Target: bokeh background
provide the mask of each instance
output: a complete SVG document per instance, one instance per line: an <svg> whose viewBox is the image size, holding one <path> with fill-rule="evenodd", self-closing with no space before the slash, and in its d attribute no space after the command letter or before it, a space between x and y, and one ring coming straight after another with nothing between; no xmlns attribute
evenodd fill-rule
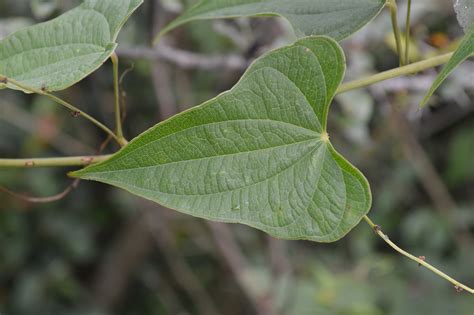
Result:
<svg viewBox="0 0 474 315"><path fill-rule="evenodd" d="M59 314L75 315L190 314L212 315L223 314L296 315L313 314L356 315L474 314L474 298L466 293L457 293L450 284L392 251L363 222L342 240L331 244L276 240L246 226L216 224L162 208L114 188L91 182L82 182L59 201L41 204L29 202L0 192L0 315ZM474 64L472 59L463 63L441 87L431 101L432 108L418 110L418 104L436 75L438 69L431 69L414 76L405 76L337 96L331 108L328 127L336 148L365 173L371 183L374 199L371 216L394 241L467 284L474 285ZM168 0L145 0L144 4L132 17L120 35L118 52L121 62L123 100L126 104L126 136L131 138L167 117L200 103L233 86L252 59L273 48L290 43L294 39L287 22L276 17L195 22L174 31L155 50L148 46L153 35L192 1ZM96 154L106 138L102 133L83 119L74 117L44 97L3 90L0 94L0 157L18 158ZM463 33L458 23L450 0L417 0L413 2L411 60L416 61L453 49ZM398 66L388 12L383 12L376 20L342 43L348 60L347 81ZM108 61L102 68L75 86L58 94L113 127L112 65ZM79 0L0 0L0 38L21 27L47 20L79 4ZM0 185L16 192L37 197L54 196L72 185L64 168L0 170ZM405 1L399 1L400 23L404 23ZM118 148L111 142L102 152L114 152Z"/></svg>

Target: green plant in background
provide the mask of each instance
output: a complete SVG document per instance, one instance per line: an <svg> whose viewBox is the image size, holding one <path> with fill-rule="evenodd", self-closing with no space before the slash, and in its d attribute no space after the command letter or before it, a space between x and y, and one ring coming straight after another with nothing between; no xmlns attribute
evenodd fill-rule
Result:
<svg viewBox="0 0 474 315"><path fill-rule="evenodd" d="M51 21L23 29L0 41L0 87L44 95L69 109L73 114L84 117L103 130L123 147L111 156L93 156L33 159L0 159L1 167L89 166L70 175L77 178L95 180L122 188L132 193L181 212L216 221L242 223L262 230L275 237L328 242L337 241L363 220L392 248L449 281L459 290L474 291L443 273L425 261L406 252L395 244L366 216L371 207L371 192L365 177L333 148L327 130L328 110L334 95L391 78L416 72L447 63L424 100L423 105L452 70L474 53L474 24L472 20L473 8L469 1L455 2L466 35L455 52L408 64L408 49L403 47L396 19L397 7L394 0L315 1L259 0L222 1L202 0L169 25L158 35L157 40L175 27L194 20L246 16L279 15L287 19L300 39L290 46L274 50L255 60L234 88L201 105L166 120L128 142L123 136L119 103L118 58L114 53L118 31L132 13L141 4L142 0L86 0L81 6ZM342 84L345 68L344 54L337 41L350 35L372 20L385 5L390 9L401 67L365 78ZM50 93L67 88L92 73L110 57L114 66L115 109L116 127L113 131L75 106ZM407 29L409 29L410 5L409 1L407 16Z"/></svg>
<svg viewBox="0 0 474 315"><path fill-rule="evenodd" d="M156 43L164 34L181 25L195 20L249 16L270 16L275 15L284 17L291 23L297 36L301 37L312 35L326 35L339 40L347 37L371 21L381 10L385 4L385 0L355 0L351 1L337 0L320 0L316 2L311 0L296 0L292 1L278 0L267 0L263 1L247 0L205 0L197 3L179 17L164 28L154 40Z"/></svg>

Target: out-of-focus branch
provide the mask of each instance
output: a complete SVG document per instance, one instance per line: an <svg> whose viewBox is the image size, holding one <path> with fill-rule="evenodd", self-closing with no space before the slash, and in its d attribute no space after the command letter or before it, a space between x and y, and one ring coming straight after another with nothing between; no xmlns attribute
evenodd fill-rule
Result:
<svg viewBox="0 0 474 315"><path fill-rule="evenodd" d="M400 111L388 98L385 90L374 86L372 89L377 98L379 103L390 109L391 113L389 121L390 132L395 136L407 160L411 165L416 175L425 191L431 200L434 208L438 213L442 217L450 224L452 224L452 216L450 213L458 207L445 184L416 135L415 131L406 117L406 113ZM453 236L459 244L471 242L471 238L469 232L462 228L459 232L454 234Z"/></svg>
<svg viewBox="0 0 474 315"><path fill-rule="evenodd" d="M201 315L215 315L220 314L212 299L200 282L189 265L182 256L177 247L176 241L169 227L171 221L168 217L170 210L160 207L151 206L144 211L144 215L147 219L148 228L150 231L157 246L161 252L174 278L192 300Z"/></svg>
<svg viewBox="0 0 474 315"><path fill-rule="evenodd" d="M399 140L405 155L411 163L415 171L423 186L433 202L433 206L437 209L439 213L447 218L450 217L449 213L458 207L455 202L437 171L431 162L427 154L421 144L419 143L410 127L409 123L405 117L400 113L394 111L392 118L392 126L394 134L399 135Z"/></svg>
<svg viewBox="0 0 474 315"><path fill-rule="evenodd" d="M40 128L39 123L35 117L30 113L18 106L18 104L12 104L4 100L0 100L0 105L1 109L0 114L0 120L12 125L23 131L33 135L41 134L38 129ZM48 124L48 128L52 128L49 134L55 135L46 141L53 148L58 151L65 154L82 154L85 152L93 152L93 149L76 138L69 135L57 128L55 124Z"/></svg>
<svg viewBox="0 0 474 315"><path fill-rule="evenodd" d="M164 120L174 115L178 112L174 91L171 80L170 71L170 66L167 64L159 60L153 60L152 65L151 74L152 78L153 90L159 105L159 116L160 120Z"/></svg>
<svg viewBox="0 0 474 315"><path fill-rule="evenodd" d="M120 230L117 238L111 247L106 253L97 270L92 290L96 303L106 311L112 311L119 304L121 299L124 294L133 273L148 255L153 247L153 239L151 234L147 228L147 219L142 214L126 222L124 227Z"/></svg>
<svg viewBox="0 0 474 315"><path fill-rule="evenodd" d="M153 48L145 47L122 47L117 49L117 54L123 58L139 59L158 60L165 61L176 65L185 69L195 69L195 68L207 70L219 69L244 70L249 65L249 61L238 55L233 54L225 55L204 55L175 48L162 43Z"/></svg>
<svg viewBox="0 0 474 315"><path fill-rule="evenodd" d="M418 140L409 123L405 116L395 111L392 116L392 129L395 134L399 135L399 142L403 150L404 154L411 164L422 185L432 201L433 206L441 217L452 225L452 212L459 208L448 189L429 157L422 145ZM463 229L453 235L459 245L467 242L471 240L470 232L465 229Z"/></svg>
<svg viewBox="0 0 474 315"><path fill-rule="evenodd" d="M267 239L269 259L271 264L272 270L272 280L276 283L280 283L280 280L286 278L288 279L292 277L293 272L291 262L289 258L288 249L288 242L284 240L274 238L268 235ZM273 303L275 311L281 314L286 314L291 308L295 300L295 291L290 291L286 295L283 303ZM272 285L271 292L271 296L276 296L277 292L276 291L277 287Z"/></svg>
<svg viewBox="0 0 474 315"><path fill-rule="evenodd" d="M152 59L152 70L151 74L154 93L158 102L159 110L159 119L164 120L178 113L178 110L175 97L170 66L165 62L159 58L157 59ZM152 32L149 37L152 38L154 33L158 33L163 26L165 19L163 7L160 0L155 0L150 3L152 8L151 26Z"/></svg>
<svg viewBox="0 0 474 315"><path fill-rule="evenodd" d="M254 307L259 315L275 315L273 308L271 296L263 297L258 297L249 290L248 284L245 280L245 274L250 267L246 259L232 233L232 232L226 224L214 222L207 222L208 225L212 233L217 246L217 247L234 275L237 282L247 297L253 304Z"/></svg>
<svg viewBox="0 0 474 315"><path fill-rule="evenodd" d="M274 238L270 236L267 236L268 246L271 265L274 276L278 277L287 274L291 272L291 263L288 258L288 250L286 241Z"/></svg>

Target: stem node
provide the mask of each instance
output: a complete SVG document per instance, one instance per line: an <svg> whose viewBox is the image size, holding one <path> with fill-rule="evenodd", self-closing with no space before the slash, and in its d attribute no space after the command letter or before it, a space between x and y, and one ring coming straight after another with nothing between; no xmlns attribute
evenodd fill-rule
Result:
<svg viewBox="0 0 474 315"><path fill-rule="evenodd" d="M426 261L426 257L424 256L418 256L419 259L423 261ZM419 266L421 267L422 266L419 262L418 265Z"/></svg>
<svg viewBox="0 0 474 315"><path fill-rule="evenodd" d="M87 166L91 164L100 162L105 160L111 157L111 155L98 155L96 156L89 156L67 157L43 158L14 159L0 159L0 168L28 168L51 167L59 167L82 166Z"/></svg>
<svg viewBox="0 0 474 315"><path fill-rule="evenodd" d="M393 249L400 254L416 262L421 266L422 266L448 281L455 286L456 291L459 292L466 291L474 295L474 289L467 286L454 279L435 267L425 261L426 260L424 256L417 257L409 253L401 248L393 242L390 239L380 228L380 226L376 225L368 216L364 216L364 219L370 227L376 231L377 235L389 245Z"/></svg>

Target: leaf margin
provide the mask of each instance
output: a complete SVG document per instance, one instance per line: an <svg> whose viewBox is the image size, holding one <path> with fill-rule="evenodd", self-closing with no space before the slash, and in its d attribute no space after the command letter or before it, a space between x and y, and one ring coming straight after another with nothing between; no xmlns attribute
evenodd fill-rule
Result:
<svg viewBox="0 0 474 315"><path fill-rule="evenodd" d="M228 15L221 17L203 17L205 18L193 17L185 18L186 15L193 10L199 7L205 0L201 0L196 3L185 10L182 14L172 21L166 25L164 27L152 40L152 45L156 45L162 37L172 30L187 23L199 20L226 19L244 17L279 17L284 19L289 22L296 36L301 38L309 36L328 36L328 34L303 34L301 30L297 29L290 20L281 13L273 12L260 13L239 15L238 14L232 15ZM348 37L357 32L376 18L387 4L388 0L381 0L382 2L378 10L375 14L352 30L350 33L344 36L335 37L333 38L339 41Z"/></svg>
<svg viewBox="0 0 474 315"><path fill-rule="evenodd" d="M358 225L365 215L370 211L372 203L372 195L369 182L362 172L352 164L339 153L328 140L326 144L329 152L341 171L348 171L360 183L363 190L367 206L362 214L358 214L358 219L350 228L330 239L316 239L310 236L285 237L277 236L261 225L250 222L243 222L238 220L226 219L220 219L213 216L200 213L197 215L185 210L180 210L169 206L169 208L181 213L198 218L219 222L228 223L236 223L246 225L278 238L290 240L305 240L326 243L334 242L346 236L354 227ZM223 92L203 103L188 109L174 116L151 127L130 141L130 143L110 158L104 161L73 172L67 173L70 177L88 180L94 180L117 187L115 184L94 177L89 174L84 174L90 169L108 163L120 158L120 153L131 146L133 151L136 144L142 140L146 142L143 138L150 134L155 129L167 123L171 120L178 119L184 114L199 110L207 105L211 104L222 96L232 92L234 88L240 84L250 72L247 70L233 87L232 89ZM313 38L318 38L328 40L336 44L341 53L342 58L343 71L339 85L340 85L344 76L345 68L345 57L341 47L332 38L325 36L310 36L299 40L291 45L287 46L268 52L256 60L252 62L248 69L265 57L279 50L289 47L296 46L298 42ZM138 194L129 188L122 185L117 188L127 191L133 195ZM327 109L329 110L330 105L336 93L334 89L334 94L326 101L328 102ZM159 202L143 195L138 195L140 197L151 201L160 204ZM336 228L329 233L324 237L329 237L337 232ZM326 132L326 126L324 126L322 131ZM344 215L349 210L344 209ZM341 218L341 222L345 219Z"/></svg>
<svg viewBox="0 0 474 315"><path fill-rule="evenodd" d="M31 86L38 89L41 89L45 88L48 92L60 91L68 88L83 80L102 66L110 57L114 52L118 45L116 40L122 27L123 27L133 13L142 5L144 0L130 0L129 7L127 13L117 25L114 30L110 34L111 37L110 42L103 46L104 50L90 65L86 72L74 79L54 87ZM84 0L81 4L69 10L50 20L46 21L22 28L8 35L0 40L0 45L9 41L14 41L18 35L39 28L53 26L57 23L76 10L92 10L86 5L101 3L97 0ZM30 91L8 83L7 79L5 83L0 81L0 90L5 89L9 89L21 91L27 94L33 93ZM0 73L0 77L10 78L3 73ZM96 10L95 12L103 15L103 13ZM108 24L110 32L111 24ZM108 0L112 2L116 0ZM15 77L11 77L12 79L16 79ZM22 82L22 80L17 81Z"/></svg>
<svg viewBox="0 0 474 315"><path fill-rule="evenodd" d="M451 73L462 63L469 58L474 56L474 23L472 23L470 27L464 36L461 42L448 62L442 69L437 76L431 86L429 90L427 91L419 105L419 108L424 108L429 102L431 97L442 84Z"/></svg>

